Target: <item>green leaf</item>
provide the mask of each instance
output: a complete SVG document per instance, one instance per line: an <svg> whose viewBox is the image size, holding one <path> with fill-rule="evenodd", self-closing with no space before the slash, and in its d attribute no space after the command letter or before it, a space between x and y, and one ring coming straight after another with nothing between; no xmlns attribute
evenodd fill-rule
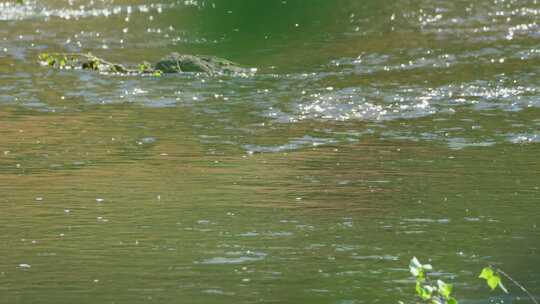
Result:
<svg viewBox="0 0 540 304"><path fill-rule="evenodd" d="M494 273L492 269L490 267L487 267L483 268L479 276L479 278L482 278L488 280L492 277Z"/></svg>
<svg viewBox="0 0 540 304"><path fill-rule="evenodd" d="M498 275L494 275L487 279L487 283L489 287L493 290L495 290L500 283L501 283L501 279Z"/></svg>
<svg viewBox="0 0 540 304"><path fill-rule="evenodd" d="M413 276L418 277L422 274L423 274L423 270L422 265L418 260L416 257L413 257L410 262L409 267L410 271Z"/></svg>
<svg viewBox="0 0 540 304"><path fill-rule="evenodd" d="M143 73L146 69L146 66L143 64L139 64L139 68L138 66L139 72Z"/></svg>
<svg viewBox="0 0 540 304"><path fill-rule="evenodd" d="M440 296L441 295L446 299L448 300L452 291L453 286L450 284L448 284L441 280L438 280L437 283Z"/></svg>
<svg viewBox="0 0 540 304"><path fill-rule="evenodd" d="M431 303L434 304L443 304L441 299L438 297L434 297L431 299Z"/></svg>
<svg viewBox="0 0 540 304"><path fill-rule="evenodd" d="M418 296L421 296L423 293L423 289L420 282L418 280L416 283L416 289L415 289Z"/></svg>
<svg viewBox="0 0 540 304"><path fill-rule="evenodd" d="M487 284L491 289L491 290L495 290L498 286L505 292L507 293L506 289L502 284L500 276L496 273L495 273L491 267L485 267L480 274L479 277L486 280Z"/></svg>
<svg viewBox="0 0 540 304"><path fill-rule="evenodd" d="M428 290L428 288L424 288L420 282L417 282L416 285L416 291L418 295L419 296L424 300L428 300L431 298L432 294L432 290Z"/></svg>
<svg viewBox="0 0 540 304"><path fill-rule="evenodd" d="M450 297L452 298L450 298L447 300L447 304L458 304L458 301L454 298Z"/></svg>

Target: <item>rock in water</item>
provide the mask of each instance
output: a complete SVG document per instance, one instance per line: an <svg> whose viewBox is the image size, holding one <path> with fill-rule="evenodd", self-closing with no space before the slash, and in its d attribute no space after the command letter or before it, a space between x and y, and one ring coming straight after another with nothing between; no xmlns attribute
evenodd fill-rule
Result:
<svg viewBox="0 0 540 304"><path fill-rule="evenodd" d="M46 53L41 53L38 58L38 62L42 65L60 69L80 69L93 70L102 73L112 73L123 74L132 73L133 71L120 64L112 63L88 53L89 54L67 53L54 53L50 54Z"/></svg>
<svg viewBox="0 0 540 304"><path fill-rule="evenodd" d="M250 70L243 68L232 62L221 58L209 56L200 56L172 53L163 58L156 64L155 69L165 73L182 73L186 72L205 73L209 75L250 73Z"/></svg>
<svg viewBox="0 0 540 304"><path fill-rule="evenodd" d="M90 54L68 53L43 53L38 56L38 62L42 65L62 69L75 69L92 70L107 74L144 75L155 75L159 76L163 73L184 73L188 72L197 73L203 73L209 75L221 75L226 74L231 75L242 74L242 75L255 73L257 69L245 69L230 61L221 58L209 56L183 55L184 54L173 53L160 60L154 67L146 61L134 67L125 66L121 64L109 62L103 59Z"/></svg>

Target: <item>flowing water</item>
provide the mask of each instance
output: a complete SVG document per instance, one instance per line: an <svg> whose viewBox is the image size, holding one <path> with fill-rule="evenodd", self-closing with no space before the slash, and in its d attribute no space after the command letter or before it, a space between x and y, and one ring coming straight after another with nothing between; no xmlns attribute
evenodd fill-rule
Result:
<svg viewBox="0 0 540 304"><path fill-rule="evenodd" d="M511 295L490 291L477 277L479 269L492 262L540 296L540 3L536 0L443 1L439 0L315 0L257 1L27 0L23 5L3 0L0 11L0 303L394 303L414 300L414 284L406 266L413 255L434 264L437 276L455 284L455 295L464 303L532 303L507 281ZM167 75L160 77L104 75L86 71L48 69L35 63L39 52L90 52L114 62L136 64L144 60L152 62L171 52L216 55L259 70L254 76Z"/></svg>

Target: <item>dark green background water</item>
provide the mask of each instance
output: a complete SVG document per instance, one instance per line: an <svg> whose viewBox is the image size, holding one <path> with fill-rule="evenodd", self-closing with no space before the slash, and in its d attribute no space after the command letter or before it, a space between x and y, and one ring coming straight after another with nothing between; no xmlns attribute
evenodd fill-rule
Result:
<svg viewBox="0 0 540 304"><path fill-rule="evenodd" d="M379 303L414 302L414 284L406 268L412 255L434 264L438 276L454 284L455 296L464 303L529 303L518 289L506 283L512 294L490 293L476 275L488 263L496 264L538 295L540 291L540 161L540 5L535 1L346 1L123 1L26 1L24 5L0 1L0 303ZM116 76L69 70L47 70L34 62L38 52L90 52L116 62L155 61L171 51L221 56L259 70L253 77L214 77L179 75L158 77Z"/></svg>

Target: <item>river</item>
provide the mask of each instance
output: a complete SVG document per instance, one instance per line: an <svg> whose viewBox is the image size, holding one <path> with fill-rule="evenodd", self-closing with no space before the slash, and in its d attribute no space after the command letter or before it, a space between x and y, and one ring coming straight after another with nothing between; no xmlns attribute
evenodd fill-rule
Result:
<svg viewBox="0 0 540 304"><path fill-rule="evenodd" d="M25 0L23 4L0 0L0 303L334 303L338 304L414 302L414 282L407 268L412 256L433 263L437 277L454 284L454 295L464 303L530 303L519 289L506 281L511 293L491 292L476 276L488 264L496 264L538 296L540 290L540 3L536 0L439 1L435 0L313 0L259 1ZM216 55L258 70L254 76L164 75L160 77L105 75L88 71L48 69L36 63L39 52L89 52L117 63L155 62L170 52Z"/></svg>

